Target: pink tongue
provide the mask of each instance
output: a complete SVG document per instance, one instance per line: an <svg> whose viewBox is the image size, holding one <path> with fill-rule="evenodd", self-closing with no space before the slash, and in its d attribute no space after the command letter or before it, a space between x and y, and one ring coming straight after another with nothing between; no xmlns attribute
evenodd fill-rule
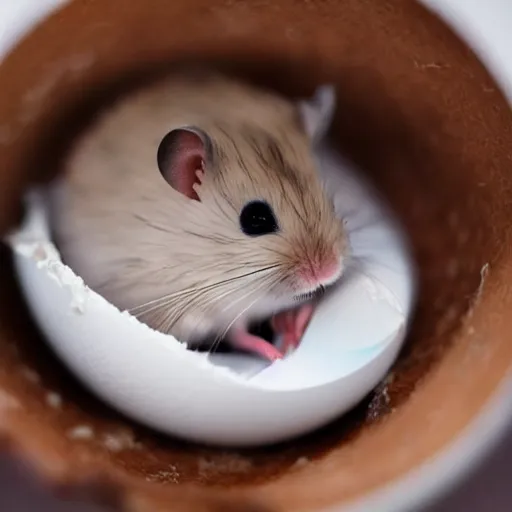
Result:
<svg viewBox="0 0 512 512"><path fill-rule="evenodd" d="M240 329L230 333L229 341L233 347L243 350L248 351L261 356L267 360L274 361L282 358L283 354L275 347L273 345L262 338L254 335L244 330Z"/></svg>
<svg viewBox="0 0 512 512"><path fill-rule="evenodd" d="M290 348L294 349L297 348L304 333L308 325L314 310L314 305L311 303L306 303L296 308L279 313L272 318L271 324L276 334L283 336L283 352L286 353Z"/></svg>

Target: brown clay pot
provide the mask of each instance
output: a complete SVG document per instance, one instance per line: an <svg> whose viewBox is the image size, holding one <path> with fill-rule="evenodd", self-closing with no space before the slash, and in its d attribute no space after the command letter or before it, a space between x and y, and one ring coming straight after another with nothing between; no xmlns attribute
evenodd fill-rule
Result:
<svg viewBox="0 0 512 512"><path fill-rule="evenodd" d="M291 94L308 94L321 82L333 81L338 87L339 107L333 135L335 142L375 181L402 220L412 241L420 272L419 306L408 341L388 380L352 413L319 432L281 446L241 451L196 447L159 436L117 415L85 391L50 353L28 315L15 281L8 252L2 248L0 268L0 433L11 453L28 461L35 472L49 482L116 509L135 511L316 511L350 502L398 479L446 448L482 409L512 366L512 294L508 282L512 282L511 228L512 154L512 113L495 83L469 49L439 20L414 2L405 0L175 0L74 0L30 33L0 65L0 229L4 232L19 219L21 194L29 183L54 176L68 142L96 108L114 94L187 59L208 61Z"/></svg>

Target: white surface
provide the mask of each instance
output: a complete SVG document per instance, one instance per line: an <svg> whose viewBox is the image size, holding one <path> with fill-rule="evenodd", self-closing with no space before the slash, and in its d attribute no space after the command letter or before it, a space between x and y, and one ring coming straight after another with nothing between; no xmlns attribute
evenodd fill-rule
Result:
<svg viewBox="0 0 512 512"><path fill-rule="evenodd" d="M29 214L23 227L8 238L15 250L15 264L29 305L48 340L60 356L88 386L114 407L151 427L191 440L228 445L249 445L280 441L319 427L354 406L382 379L395 358L403 340L413 297L413 277L405 249L389 215L333 155L324 150L319 153L319 165L331 191L336 190L335 203L338 213L345 218L353 254L344 281L319 306L298 349L286 358L271 365L258 359L233 354L212 356L190 351L172 337L151 330L126 312L122 313L89 288L64 264L49 238L44 194L31 194Z"/></svg>

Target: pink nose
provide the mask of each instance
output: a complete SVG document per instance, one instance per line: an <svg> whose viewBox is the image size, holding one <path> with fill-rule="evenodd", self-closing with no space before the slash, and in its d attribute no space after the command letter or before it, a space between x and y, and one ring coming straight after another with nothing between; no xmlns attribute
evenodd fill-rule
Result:
<svg viewBox="0 0 512 512"><path fill-rule="evenodd" d="M321 282L325 281L329 281L337 277L340 271L340 263L334 260L320 267L316 273L317 280Z"/></svg>
<svg viewBox="0 0 512 512"><path fill-rule="evenodd" d="M331 283L337 279L341 271L341 264L339 260L334 258L320 263L312 262L303 266L300 272L301 278L306 282L308 286L314 286Z"/></svg>

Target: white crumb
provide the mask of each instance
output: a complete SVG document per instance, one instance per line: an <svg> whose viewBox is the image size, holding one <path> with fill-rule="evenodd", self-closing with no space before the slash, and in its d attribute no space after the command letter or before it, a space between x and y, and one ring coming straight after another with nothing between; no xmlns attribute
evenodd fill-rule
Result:
<svg viewBox="0 0 512 512"><path fill-rule="evenodd" d="M138 448L138 444L136 443L132 432L126 431L123 431L115 433L108 433L103 436L103 442L105 447L109 450L113 452L119 452L125 450Z"/></svg>
<svg viewBox="0 0 512 512"><path fill-rule="evenodd" d="M146 481L150 482L165 483L175 483L175 484L179 483L180 474L177 468L173 465L169 465L169 468L165 470L160 470L155 473L149 474L146 477Z"/></svg>
<svg viewBox="0 0 512 512"><path fill-rule="evenodd" d="M94 431L91 426L85 425L79 425L74 427L67 432L67 438L74 440L89 440L94 438Z"/></svg>
<svg viewBox="0 0 512 512"><path fill-rule="evenodd" d="M293 468L300 468L304 467L310 463L310 460L306 457L301 457L297 459L293 465Z"/></svg>
<svg viewBox="0 0 512 512"><path fill-rule="evenodd" d="M62 398L58 393L54 392L48 392L45 399L47 404L51 407L57 409L61 408L62 404Z"/></svg>
<svg viewBox="0 0 512 512"><path fill-rule="evenodd" d="M486 279L490 270L490 266L489 263L485 263L481 268L480 273L480 280L479 285L477 289L473 298L471 306L467 316L470 320L473 315L474 311L478 305L481 299L483 292L485 284Z"/></svg>

